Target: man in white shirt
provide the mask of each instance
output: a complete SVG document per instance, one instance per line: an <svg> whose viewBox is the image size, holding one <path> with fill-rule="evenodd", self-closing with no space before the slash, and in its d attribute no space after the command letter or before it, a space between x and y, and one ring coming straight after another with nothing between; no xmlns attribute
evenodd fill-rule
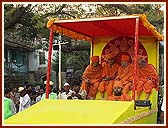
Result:
<svg viewBox="0 0 168 128"><path fill-rule="evenodd" d="M62 92L59 98L60 99L67 99L67 97L71 96L73 91L71 90L70 89L70 84L69 83L65 83L64 86L64 88L65 92Z"/></svg>
<svg viewBox="0 0 168 128"><path fill-rule="evenodd" d="M19 112L20 112L29 107L30 107L31 103L31 100L29 96L26 92L25 88L24 87L20 87L19 86L18 91L20 94L20 98L19 102L20 100L19 108Z"/></svg>

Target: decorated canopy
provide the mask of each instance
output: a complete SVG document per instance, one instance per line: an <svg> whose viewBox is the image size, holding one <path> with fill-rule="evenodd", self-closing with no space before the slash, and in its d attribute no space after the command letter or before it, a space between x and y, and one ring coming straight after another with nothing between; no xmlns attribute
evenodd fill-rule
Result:
<svg viewBox="0 0 168 128"><path fill-rule="evenodd" d="M149 22L144 14L132 14L134 15L124 16L119 16L111 17L82 19L66 20L60 20L57 18L50 19L47 24L47 26L50 30L50 40L48 62L48 67L47 78L48 84L47 82L47 87L49 86L50 75L50 66L53 37L53 32L62 34L71 38L79 40L83 40L96 43L95 42L94 40L100 37L100 38L113 37L135 37L134 40L135 43L133 53L134 51L134 66L133 89L135 93L135 84L137 76L137 68L138 48L138 37L149 37L155 39L153 40L157 40L153 42L161 41L163 40L163 36L158 32L156 31L155 27L151 24ZM132 99L135 99L135 96L133 92L132 97ZM59 82L59 88L61 88L61 82ZM47 89L46 87L46 92L48 92L48 87ZM47 93L46 97L48 97L48 93ZM94 49L96 48L92 48L92 50ZM58 55L61 56L61 54ZM60 48L61 50L61 45ZM92 54L93 56L93 51Z"/></svg>
<svg viewBox="0 0 168 128"><path fill-rule="evenodd" d="M135 36L135 30L136 18L139 18L139 28L138 35L141 36L147 36L156 38L158 41L162 41L163 40L163 36L158 32L156 30L154 26L150 24L146 17L146 15L142 14L133 14L135 15L125 16L110 17L98 18L81 19L69 20L60 20L56 18L50 19L47 24L48 29L49 28L52 28L54 32L62 33L64 35L75 39L82 40L90 41L90 42L96 37L100 37L119 36Z"/></svg>

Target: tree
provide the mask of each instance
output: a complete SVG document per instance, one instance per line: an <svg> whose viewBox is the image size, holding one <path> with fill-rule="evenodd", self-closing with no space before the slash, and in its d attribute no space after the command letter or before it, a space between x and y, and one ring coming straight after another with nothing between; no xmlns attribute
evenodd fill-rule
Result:
<svg viewBox="0 0 168 128"><path fill-rule="evenodd" d="M12 33L12 35L13 36L17 37L20 39L25 40L24 43L29 42L32 46L32 42L35 38L41 42L41 38L45 38L48 39L49 31L46 27L47 22L49 18L53 17L57 17L61 19L69 19L80 18L95 17L114 16L139 13L145 13L147 16L149 21L156 27L159 32L162 32L163 28L164 18L163 11L159 9L163 6L160 4L34 4L36 5L30 4L4 4L4 29L6 33ZM62 49L66 51L67 46ZM75 47L77 48L72 48L72 50L71 51L75 49L80 47ZM9 39L9 36L5 38L5 39ZM7 35L11 35L11 34L5 34ZM85 47L84 50L86 49Z"/></svg>

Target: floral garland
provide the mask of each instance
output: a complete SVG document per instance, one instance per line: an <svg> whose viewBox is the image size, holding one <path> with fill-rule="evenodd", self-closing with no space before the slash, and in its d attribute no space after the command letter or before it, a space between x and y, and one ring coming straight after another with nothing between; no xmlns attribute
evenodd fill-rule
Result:
<svg viewBox="0 0 168 128"><path fill-rule="evenodd" d="M120 124L129 124L135 121L148 116L152 115L152 114L157 112L159 110L157 109L152 109L154 110L149 110L151 111L141 113L135 116L133 116L121 122Z"/></svg>
<svg viewBox="0 0 168 128"><path fill-rule="evenodd" d="M131 14L134 16L139 16L139 17L142 22L145 28L146 27L154 36L155 37L156 37L158 41L163 41L164 39L164 38L160 33L156 31L155 27L151 24L150 23L147 19L145 14Z"/></svg>

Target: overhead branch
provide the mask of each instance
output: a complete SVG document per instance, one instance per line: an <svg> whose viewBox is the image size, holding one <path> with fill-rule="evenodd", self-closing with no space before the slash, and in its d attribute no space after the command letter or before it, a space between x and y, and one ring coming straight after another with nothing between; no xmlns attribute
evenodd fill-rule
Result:
<svg viewBox="0 0 168 128"><path fill-rule="evenodd" d="M63 11L64 12L59 13L62 14L64 14L74 18L76 18L76 16L72 15L69 13L67 13Z"/></svg>
<svg viewBox="0 0 168 128"><path fill-rule="evenodd" d="M10 16L6 17L4 18L6 18L5 21L6 21L4 27L5 30L12 28L16 25L15 24L20 22L20 20L25 13L27 9L31 7L31 4L29 4L25 7L21 6L21 7L15 9Z"/></svg>
<svg viewBox="0 0 168 128"><path fill-rule="evenodd" d="M131 14L130 10L126 5L122 4L110 4L110 6L117 8L123 11L128 14Z"/></svg>
<svg viewBox="0 0 168 128"><path fill-rule="evenodd" d="M44 13L46 14L42 15L42 18L45 18L49 16L54 15L56 16L61 13L61 12L66 5L67 4L63 4L56 12Z"/></svg>
<svg viewBox="0 0 168 128"><path fill-rule="evenodd" d="M121 10L127 14L131 14L130 10L126 5L122 4L108 4L108 7L107 5L97 4L103 8L108 8L106 9L113 7Z"/></svg>
<svg viewBox="0 0 168 128"><path fill-rule="evenodd" d="M34 8L38 6L38 4L34 5L28 12L31 12Z"/></svg>

